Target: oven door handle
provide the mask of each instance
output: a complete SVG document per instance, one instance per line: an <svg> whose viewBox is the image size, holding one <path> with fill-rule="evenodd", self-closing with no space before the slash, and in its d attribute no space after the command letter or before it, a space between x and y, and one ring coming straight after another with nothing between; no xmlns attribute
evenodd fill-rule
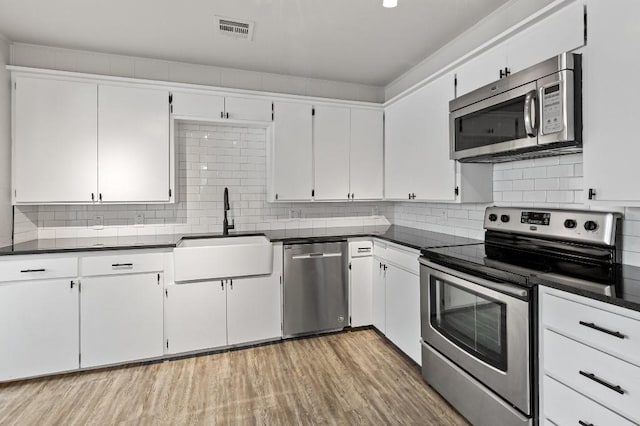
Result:
<svg viewBox="0 0 640 426"><path fill-rule="evenodd" d="M520 287L504 283L491 281L455 270L443 266L422 258L418 259L422 265L432 270L431 275L442 280L447 280L445 274L463 281L467 281L473 283L473 284L468 284L459 282L455 284L461 285L468 289L482 294L482 290L477 288L474 284L477 284L483 287L509 295L520 298L526 298L528 293L527 290Z"/></svg>

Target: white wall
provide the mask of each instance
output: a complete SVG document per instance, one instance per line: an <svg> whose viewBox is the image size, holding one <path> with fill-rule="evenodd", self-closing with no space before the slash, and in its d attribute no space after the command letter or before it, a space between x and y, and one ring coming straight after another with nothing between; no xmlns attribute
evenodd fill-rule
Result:
<svg viewBox="0 0 640 426"><path fill-rule="evenodd" d="M0 246L5 246L11 244L12 234L12 210L10 197L11 179L11 132L10 119L11 115L10 76L6 69L6 65L9 63L10 49L8 41L0 34Z"/></svg>
<svg viewBox="0 0 640 426"><path fill-rule="evenodd" d="M252 90L362 101L382 102L384 97L383 87L317 79L202 65L92 52L18 43L13 43L12 49L11 65L125 77L207 85Z"/></svg>
<svg viewBox="0 0 640 426"><path fill-rule="evenodd" d="M502 33L539 10L556 0L512 0L501 7L456 38L385 86L385 100L388 100L426 78Z"/></svg>

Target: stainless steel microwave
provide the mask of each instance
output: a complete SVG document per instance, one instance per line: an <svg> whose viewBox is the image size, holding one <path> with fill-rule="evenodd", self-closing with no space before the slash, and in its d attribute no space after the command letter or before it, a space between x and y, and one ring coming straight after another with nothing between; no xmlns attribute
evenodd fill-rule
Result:
<svg viewBox="0 0 640 426"><path fill-rule="evenodd" d="M578 152L582 152L582 103L581 54L564 53L553 58L499 80L453 100L449 103L450 139L450 157L461 162L497 162Z"/></svg>

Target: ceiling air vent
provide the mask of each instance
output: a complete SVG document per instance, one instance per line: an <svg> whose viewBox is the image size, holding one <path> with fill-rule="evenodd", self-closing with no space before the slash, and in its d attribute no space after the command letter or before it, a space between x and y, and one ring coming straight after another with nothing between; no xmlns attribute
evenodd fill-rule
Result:
<svg viewBox="0 0 640 426"><path fill-rule="evenodd" d="M216 16L216 19L220 34L237 39L248 40L252 40L253 36L254 22L250 21L244 21Z"/></svg>

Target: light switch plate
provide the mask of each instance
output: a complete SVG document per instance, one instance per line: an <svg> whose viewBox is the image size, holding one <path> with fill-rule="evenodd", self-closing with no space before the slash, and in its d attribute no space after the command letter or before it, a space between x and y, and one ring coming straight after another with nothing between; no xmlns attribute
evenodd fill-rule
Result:
<svg viewBox="0 0 640 426"><path fill-rule="evenodd" d="M104 225L104 217L101 215L95 215L93 219L93 228L96 229L103 229Z"/></svg>

